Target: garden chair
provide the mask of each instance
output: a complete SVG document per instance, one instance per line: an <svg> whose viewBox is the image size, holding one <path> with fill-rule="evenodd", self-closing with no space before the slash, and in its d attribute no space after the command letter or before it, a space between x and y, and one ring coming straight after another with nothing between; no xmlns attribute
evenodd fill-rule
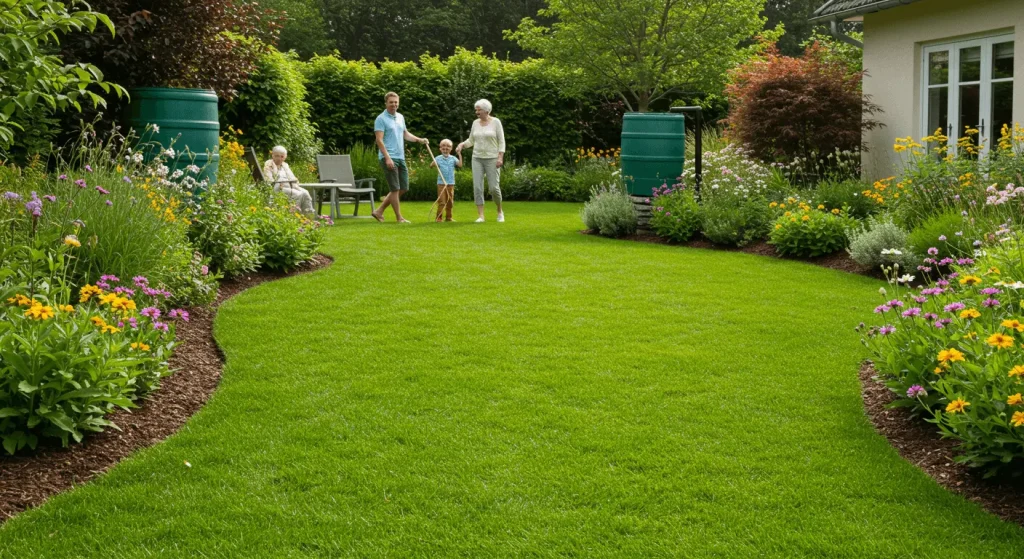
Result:
<svg viewBox="0 0 1024 559"><path fill-rule="evenodd" d="M375 210L375 190L374 185L375 179L371 178L355 180L350 155L317 155L317 166L321 183L338 183L331 195L330 201L332 205L331 214L338 217L369 218L370 215L359 216L359 208L364 196L368 197L371 213ZM355 203L354 212L352 216L341 216L339 208L339 203ZM323 196L319 196L317 213L322 213Z"/></svg>
<svg viewBox="0 0 1024 559"><path fill-rule="evenodd" d="M256 184L270 182L268 177L264 176L262 162L261 164L253 147L245 149L245 159L251 170L253 179Z"/></svg>

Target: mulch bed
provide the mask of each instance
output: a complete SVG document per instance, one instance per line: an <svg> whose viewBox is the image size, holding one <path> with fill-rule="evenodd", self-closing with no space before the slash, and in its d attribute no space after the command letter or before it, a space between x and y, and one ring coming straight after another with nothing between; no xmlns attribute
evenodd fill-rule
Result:
<svg viewBox="0 0 1024 559"><path fill-rule="evenodd" d="M879 271L863 267L851 258L848 253L842 251L829 255L811 258L793 257L785 257L778 254L773 246L764 241L757 242L743 247L736 247L717 245L706 239L699 236L686 242L680 243L665 239L652 234L635 234L617 238L621 240L658 244L662 244L692 248L711 249L732 252L741 252L763 256L804 262L832 269L881 279L883 277ZM581 234L597 235L597 231L581 230Z"/></svg>
<svg viewBox="0 0 1024 559"><path fill-rule="evenodd" d="M976 503L1004 520L1024 526L1024 480L1001 479L997 478L983 479L980 474L953 460L956 444L954 440L941 438L935 426L912 414L910 408L887 408L897 396L876 378L876 373L871 363L864 363L859 373L866 412L878 432L885 437L904 459L917 466L945 488Z"/></svg>
<svg viewBox="0 0 1024 559"><path fill-rule="evenodd" d="M1003 519L1024 526L1024 476L1017 480L996 478L983 479L980 473L971 470L965 465L954 461L956 441L942 438L936 427L913 415L909 408L887 408L896 399L896 395L877 379L873 366L868 362L863 365L859 373L866 412L878 432L885 437L904 459L917 466L945 488L970 500ZM684 243L677 243L649 234L637 234L620 238L621 240L748 253L764 256L796 260L846 272L884 279L880 273L858 265L845 251L814 258L791 258L778 255L773 246L763 241L740 248L716 245L701 237ZM598 234L585 229L582 234Z"/></svg>
<svg viewBox="0 0 1024 559"><path fill-rule="evenodd" d="M262 271L222 282L214 307L189 309L190 322L177 324L176 331L177 346L169 364L174 374L162 380L160 388L139 403L139 407L132 410L119 410L107 417L122 429L109 429L103 433L89 434L82 443L63 448L56 444L41 444L35 451L12 457L4 455L0 459L0 522L30 507L38 506L51 496L86 482L109 469L122 459L141 449L154 445L178 431L190 417L202 407L219 384L224 358L213 337L213 323L217 306L237 293L264 282L323 268L333 262L328 256L318 255L312 261L289 273Z"/></svg>

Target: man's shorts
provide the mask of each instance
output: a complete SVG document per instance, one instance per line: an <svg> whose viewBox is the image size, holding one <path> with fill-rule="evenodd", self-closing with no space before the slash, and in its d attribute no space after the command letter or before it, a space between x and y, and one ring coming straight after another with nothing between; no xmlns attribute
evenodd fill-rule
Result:
<svg viewBox="0 0 1024 559"><path fill-rule="evenodd" d="M408 191L409 187L409 178L407 166L405 161L393 159L394 166L394 170L389 169L384 159L380 159L379 163L385 174L385 176L391 192L398 191Z"/></svg>

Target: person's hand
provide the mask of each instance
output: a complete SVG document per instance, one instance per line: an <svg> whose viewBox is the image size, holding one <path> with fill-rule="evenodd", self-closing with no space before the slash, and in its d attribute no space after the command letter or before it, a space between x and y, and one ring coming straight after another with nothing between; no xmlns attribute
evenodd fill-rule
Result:
<svg viewBox="0 0 1024 559"><path fill-rule="evenodd" d="M461 155L461 152L463 148L463 144L461 143L457 145L455 150L457 154Z"/></svg>
<svg viewBox="0 0 1024 559"><path fill-rule="evenodd" d="M385 158L385 162L388 169L394 171L395 169L395 165L393 161L390 157L386 157L388 158Z"/></svg>
<svg viewBox="0 0 1024 559"><path fill-rule="evenodd" d="M429 140L426 138L421 138L419 142L425 145L429 145Z"/></svg>
<svg viewBox="0 0 1024 559"><path fill-rule="evenodd" d="M496 165L497 168L501 168L503 165L503 156L501 155L500 154L497 160Z"/></svg>

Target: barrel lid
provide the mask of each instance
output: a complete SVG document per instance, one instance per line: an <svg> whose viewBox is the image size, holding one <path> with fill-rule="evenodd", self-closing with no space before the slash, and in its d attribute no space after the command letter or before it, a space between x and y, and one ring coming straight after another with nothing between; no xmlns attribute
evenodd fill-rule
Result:
<svg viewBox="0 0 1024 559"><path fill-rule="evenodd" d="M676 113L648 113L628 112L623 115L624 119L634 120L639 119L662 120L683 120L684 115Z"/></svg>

